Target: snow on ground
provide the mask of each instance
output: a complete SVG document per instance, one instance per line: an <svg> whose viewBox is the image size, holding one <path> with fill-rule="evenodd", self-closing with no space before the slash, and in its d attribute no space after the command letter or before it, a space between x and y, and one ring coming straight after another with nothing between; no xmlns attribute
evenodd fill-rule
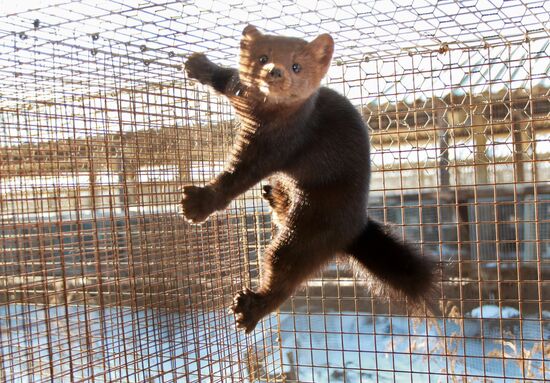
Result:
<svg viewBox="0 0 550 383"><path fill-rule="evenodd" d="M542 382L544 378L550 379L550 358L545 355L546 373L543 372L543 353L539 345L542 338L550 343L550 325L541 326L540 318L522 318L521 327L513 309L486 306L472 311L464 321L440 320L429 323L404 317L374 316L369 313L280 314L279 320L274 316L267 319L270 323L265 328L280 326L278 331L261 331L261 326L250 337L234 330L233 316L220 312L197 312L176 313L159 310L136 310L118 307L107 308L76 306L46 308L39 305L10 304L0 307L0 362L6 382L34 382L49 381L51 365L56 375L67 373L55 382L71 381L70 370L74 372L73 380L94 378L96 382L120 380L127 382L161 382L173 379L184 382L218 382L245 381L249 375L251 355L259 355L259 362L267 355L269 366L257 366L258 370L276 374L285 373L301 382L330 383L359 382L452 382L451 376L469 374L468 382L514 382L524 377L531 382ZM499 323L511 321L511 328L501 328ZM280 345L280 352L270 346ZM526 357L522 366L522 351Z"/></svg>
<svg viewBox="0 0 550 383"><path fill-rule="evenodd" d="M496 319L500 318L505 319L515 318L519 318L520 314L519 310L511 307L501 307L494 305L483 305L472 310L468 315L473 318L492 319Z"/></svg>
<svg viewBox="0 0 550 383"><path fill-rule="evenodd" d="M5 371L6 382L43 382L50 381L52 365L55 383L94 378L93 382L156 382L176 380L203 381L209 376L221 377L234 375L239 358L253 342L234 330L232 316L218 312L191 312L183 314L158 310L133 310L127 307L58 306L47 308L42 305L28 305L13 304L0 307L0 353L6 357L0 359L0 370ZM72 369L74 376L70 375Z"/></svg>
<svg viewBox="0 0 550 383"><path fill-rule="evenodd" d="M501 334L493 339L485 339L478 337L466 338L458 321L436 321L432 324L403 317L373 316L367 313L345 313L320 315L281 315L282 347L286 372L292 370L292 364L305 367L297 368L295 372L301 382L370 382L376 379L381 382L443 382L452 381L447 374L478 376L488 376L490 380L469 378L468 382L513 382L522 377L519 343L516 335L510 334L511 338L503 339ZM535 334L539 328L538 338L527 338L522 347L530 352L530 359L537 360L530 364L528 372L524 365L525 374L530 373L531 382L543 381L542 362L542 352L537 345L540 340L540 322L534 319L525 321L523 330ZM550 338L550 329L546 329L545 338ZM546 379L550 378L550 371L546 371ZM548 356L545 363L550 364ZM503 310L508 314L512 311Z"/></svg>

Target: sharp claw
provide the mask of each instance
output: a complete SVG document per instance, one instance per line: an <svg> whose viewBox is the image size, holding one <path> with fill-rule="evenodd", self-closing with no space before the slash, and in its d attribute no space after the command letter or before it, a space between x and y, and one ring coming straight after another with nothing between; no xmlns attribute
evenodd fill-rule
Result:
<svg viewBox="0 0 550 383"><path fill-rule="evenodd" d="M248 311L254 308L249 307L253 302L256 297L256 293L249 288L245 288L234 295L231 307L227 311L232 312L235 318L235 324L237 329L242 329L247 334L253 331L256 326L258 321L255 317L254 311ZM250 303L249 300L253 300Z"/></svg>

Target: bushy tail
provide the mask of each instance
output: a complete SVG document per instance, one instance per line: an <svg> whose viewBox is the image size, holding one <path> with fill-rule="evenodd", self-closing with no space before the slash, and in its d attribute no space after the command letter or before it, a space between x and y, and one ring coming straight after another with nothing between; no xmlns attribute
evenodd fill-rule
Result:
<svg viewBox="0 0 550 383"><path fill-rule="evenodd" d="M374 277L369 286L375 294L381 294L393 298L401 298L406 297L408 302L416 305L426 303L430 306L436 291L437 278L440 273L440 264L434 260L419 254L414 248L392 234L387 227L369 218L367 225L361 234L348 249L348 252L362 268L366 269L367 276Z"/></svg>

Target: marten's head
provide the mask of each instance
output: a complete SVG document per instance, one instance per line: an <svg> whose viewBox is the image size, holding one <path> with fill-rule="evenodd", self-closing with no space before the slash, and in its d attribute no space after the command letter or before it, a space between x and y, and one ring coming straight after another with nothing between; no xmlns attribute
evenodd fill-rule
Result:
<svg viewBox="0 0 550 383"><path fill-rule="evenodd" d="M241 81L247 86L258 90L264 96L265 102L277 104L296 104L309 98L319 87L322 79L328 71L334 49L334 43L332 37L327 34L323 34L310 42L297 38L280 36L264 35L255 27L250 25L244 29L241 43L239 76Z"/></svg>

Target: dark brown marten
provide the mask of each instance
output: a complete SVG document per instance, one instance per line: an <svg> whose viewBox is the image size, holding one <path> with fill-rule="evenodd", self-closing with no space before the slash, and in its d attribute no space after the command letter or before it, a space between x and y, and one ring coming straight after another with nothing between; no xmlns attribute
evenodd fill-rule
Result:
<svg viewBox="0 0 550 383"><path fill-rule="evenodd" d="M246 26L240 44L240 70L221 67L213 63L203 54L192 54L185 65L188 76L210 86L228 98L238 114L241 125L231 157L224 171L204 187L184 186L181 208L185 218L194 223L202 222L215 211L224 209L234 198L269 176L269 185L264 187L264 195L277 216L278 232L263 254L260 287L255 291L246 289L236 295L232 307L238 326L248 332L252 331L260 319L274 310L289 297L300 284L338 254L347 254L364 271L372 286L390 296L402 296L414 303L422 303L434 288L436 263L419 255L411 248L388 233L384 226L368 218L367 211L370 171L368 132L360 114L346 98L334 91L319 85L330 65L334 47L333 39L326 33L308 43L302 39L261 34L254 26Z"/></svg>

